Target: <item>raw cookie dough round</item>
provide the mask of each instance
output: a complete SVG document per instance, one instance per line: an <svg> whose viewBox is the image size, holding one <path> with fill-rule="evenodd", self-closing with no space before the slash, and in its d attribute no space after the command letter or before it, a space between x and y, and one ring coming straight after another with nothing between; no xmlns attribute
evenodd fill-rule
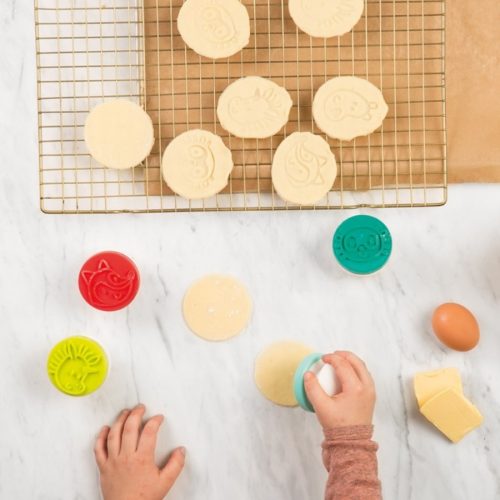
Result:
<svg viewBox="0 0 500 500"><path fill-rule="evenodd" d="M184 42L193 50L200 55L214 59L228 57L238 52L248 44L250 36L250 22L248 12L245 6L237 0L186 0L183 4L179 13L177 21L178 29Z"/></svg>
<svg viewBox="0 0 500 500"><path fill-rule="evenodd" d="M348 76L332 78L323 84L316 93L313 103L313 114L315 122L320 129L332 138L349 141L359 136L368 135L380 127L388 112L388 107L380 90L367 80L361 78Z"/></svg>
<svg viewBox="0 0 500 500"><path fill-rule="evenodd" d="M227 185L229 176L233 168L233 162L231 152L225 145L220 137L208 131L197 129L182 133L171 141L165 150L162 161L162 171L165 182L174 192L188 199L199 199L209 197L218 193Z"/></svg>
<svg viewBox="0 0 500 500"><path fill-rule="evenodd" d="M342 35L352 30L354 26L360 19L364 9L364 0L289 0L288 4L291 17L299 28L311 36L324 38Z"/></svg>
<svg viewBox="0 0 500 500"><path fill-rule="evenodd" d="M272 344L258 355L255 362L255 383L262 394L271 401L279 405L292 407L298 405L294 392L293 381L296 369L301 361L313 351L310 348L300 343L291 341L283 341Z"/></svg>
<svg viewBox="0 0 500 500"><path fill-rule="evenodd" d="M288 121L289 113L293 103L289 94L285 88L279 86L271 80L256 76L252 76L239 79L227 86L219 99L217 109L217 115L222 127L237 137L246 138L267 138L277 133Z"/></svg>
<svg viewBox="0 0 500 500"><path fill-rule="evenodd" d="M148 157L154 144L154 131L152 121L148 114L138 105L130 101L122 99L107 101L93 108L87 117L84 130L85 142L90 153L95 160L108 168L125 169L137 166Z"/></svg>
<svg viewBox="0 0 500 500"><path fill-rule="evenodd" d="M235 279L229 276L221 275L209 275L194 283L186 293L183 303L183 314L188 327L197 335L207 340L214 341L226 340L240 333L248 324L252 310L252 301L245 287Z"/></svg>
<svg viewBox="0 0 500 500"><path fill-rule="evenodd" d="M321 137L308 132L295 132L286 138L278 147L274 155L272 166L272 177L273 185L280 197L287 201L303 205L310 205L315 203L325 196L331 189L337 174L337 167L335 157L330 148L329 144Z"/></svg>

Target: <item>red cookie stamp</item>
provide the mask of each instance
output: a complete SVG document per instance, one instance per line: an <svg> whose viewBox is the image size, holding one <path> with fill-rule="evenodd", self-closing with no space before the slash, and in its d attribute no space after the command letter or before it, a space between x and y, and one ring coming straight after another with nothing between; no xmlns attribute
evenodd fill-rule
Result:
<svg viewBox="0 0 500 500"><path fill-rule="evenodd" d="M86 302L96 309L107 311L116 311L129 305L134 299L139 289L140 281L139 271L131 259L121 253L109 251L99 253L91 257L81 268L78 281L80 291Z"/></svg>

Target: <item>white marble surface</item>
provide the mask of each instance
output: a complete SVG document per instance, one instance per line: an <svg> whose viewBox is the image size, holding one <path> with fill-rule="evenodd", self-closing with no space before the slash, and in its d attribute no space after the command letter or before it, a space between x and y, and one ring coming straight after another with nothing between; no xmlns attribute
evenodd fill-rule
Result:
<svg viewBox="0 0 500 500"><path fill-rule="evenodd" d="M449 205L438 209L387 210L377 212L393 231L395 246L389 268L372 278L353 278L342 272L331 258L330 234L347 212L315 213L110 216L46 216L38 211L32 2L2 0L0 7L0 129L2 161L0 179L0 337L0 498L8 500L90 500L98 498L98 482L91 452L98 427L112 420L120 408L143 401L152 412L164 412L168 419L161 437L161 452L181 443L188 447L188 466L169 498L188 500L320 500L325 479L320 459L321 434L313 416L302 411L274 407L260 396L251 380L254 355L275 339L298 339L320 350L351 349L365 358L377 381L376 438L380 444L379 461L385 499L394 500L472 499L485 500L500 498L500 414L500 330L498 322L500 299L500 186L451 187ZM210 344L190 335L181 318L180 304L185 289L196 277L215 271L235 274L249 286L255 302L255 315L246 333L228 343ZM451 445L418 415L410 383L414 371L456 365L462 372L466 393L485 415L484 425L457 445ZM61 338L80 331L104 343L112 358L111 375L101 391L84 399L70 399L55 392L46 378L44 365L48 349ZM75 285L78 268L91 253L109 247L129 254L141 268L143 283L139 296L129 309L109 315L92 310L81 300ZM439 345L429 332L430 313L437 304L451 300L466 304L477 314L483 331L480 346L469 354L452 353Z"/></svg>

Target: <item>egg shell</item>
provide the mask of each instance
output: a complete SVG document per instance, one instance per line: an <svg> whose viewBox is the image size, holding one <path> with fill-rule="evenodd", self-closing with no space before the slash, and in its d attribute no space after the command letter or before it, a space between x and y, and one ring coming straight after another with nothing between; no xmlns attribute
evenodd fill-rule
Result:
<svg viewBox="0 0 500 500"><path fill-rule="evenodd" d="M480 331L478 323L474 315L466 308L460 304L452 303L446 303L439 306L434 312L432 320L433 329L437 337L443 344L452 349L463 352L471 350L478 344L480 336Z"/></svg>

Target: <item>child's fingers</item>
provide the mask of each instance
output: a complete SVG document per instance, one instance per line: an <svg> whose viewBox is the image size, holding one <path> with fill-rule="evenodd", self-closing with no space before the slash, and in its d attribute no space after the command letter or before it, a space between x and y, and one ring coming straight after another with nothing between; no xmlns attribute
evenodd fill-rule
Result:
<svg viewBox="0 0 500 500"><path fill-rule="evenodd" d="M126 409L122 411L115 422L112 426L108 434L107 439L107 444L108 456L117 456L120 451L121 441L123 426L130 412L131 411Z"/></svg>
<svg viewBox="0 0 500 500"><path fill-rule="evenodd" d="M353 390L357 390L362 387L362 383L350 362L337 354L336 353L323 356L323 361L332 365L335 371L335 373L341 385L342 392L349 392Z"/></svg>
<svg viewBox="0 0 500 500"><path fill-rule="evenodd" d="M161 469L160 473L161 477L164 482L164 486L167 491L172 487L175 482L182 471L185 463L185 457L186 451L184 447L180 447L173 451L168 460L165 466Z"/></svg>
<svg viewBox="0 0 500 500"><path fill-rule="evenodd" d="M135 452L137 449L139 439L140 429L145 410L145 405L139 404L131 411L126 420L123 427L122 440L121 442L120 453L130 454Z"/></svg>
<svg viewBox="0 0 500 500"><path fill-rule="evenodd" d="M96 462L99 468L102 468L106 461L108 456L107 453L107 439L110 428L109 426L104 426L101 430L98 436L94 447L94 451Z"/></svg>
<svg viewBox="0 0 500 500"><path fill-rule="evenodd" d="M145 425L140 436L138 445L137 449L138 453L149 455L154 457L155 448L156 448L157 437L159 429L163 422L164 418L162 415L158 415L148 420Z"/></svg>
<svg viewBox="0 0 500 500"><path fill-rule="evenodd" d="M315 411L330 398L324 391L320 385L318 380L314 373L310 372L306 372L304 375L304 387L308 398Z"/></svg>
<svg viewBox="0 0 500 500"><path fill-rule="evenodd" d="M350 362L357 374L360 379L364 384L369 385L374 385L373 379L363 360L362 360L357 356L353 353L349 351L337 351L336 353L344 358Z"/></svg>

